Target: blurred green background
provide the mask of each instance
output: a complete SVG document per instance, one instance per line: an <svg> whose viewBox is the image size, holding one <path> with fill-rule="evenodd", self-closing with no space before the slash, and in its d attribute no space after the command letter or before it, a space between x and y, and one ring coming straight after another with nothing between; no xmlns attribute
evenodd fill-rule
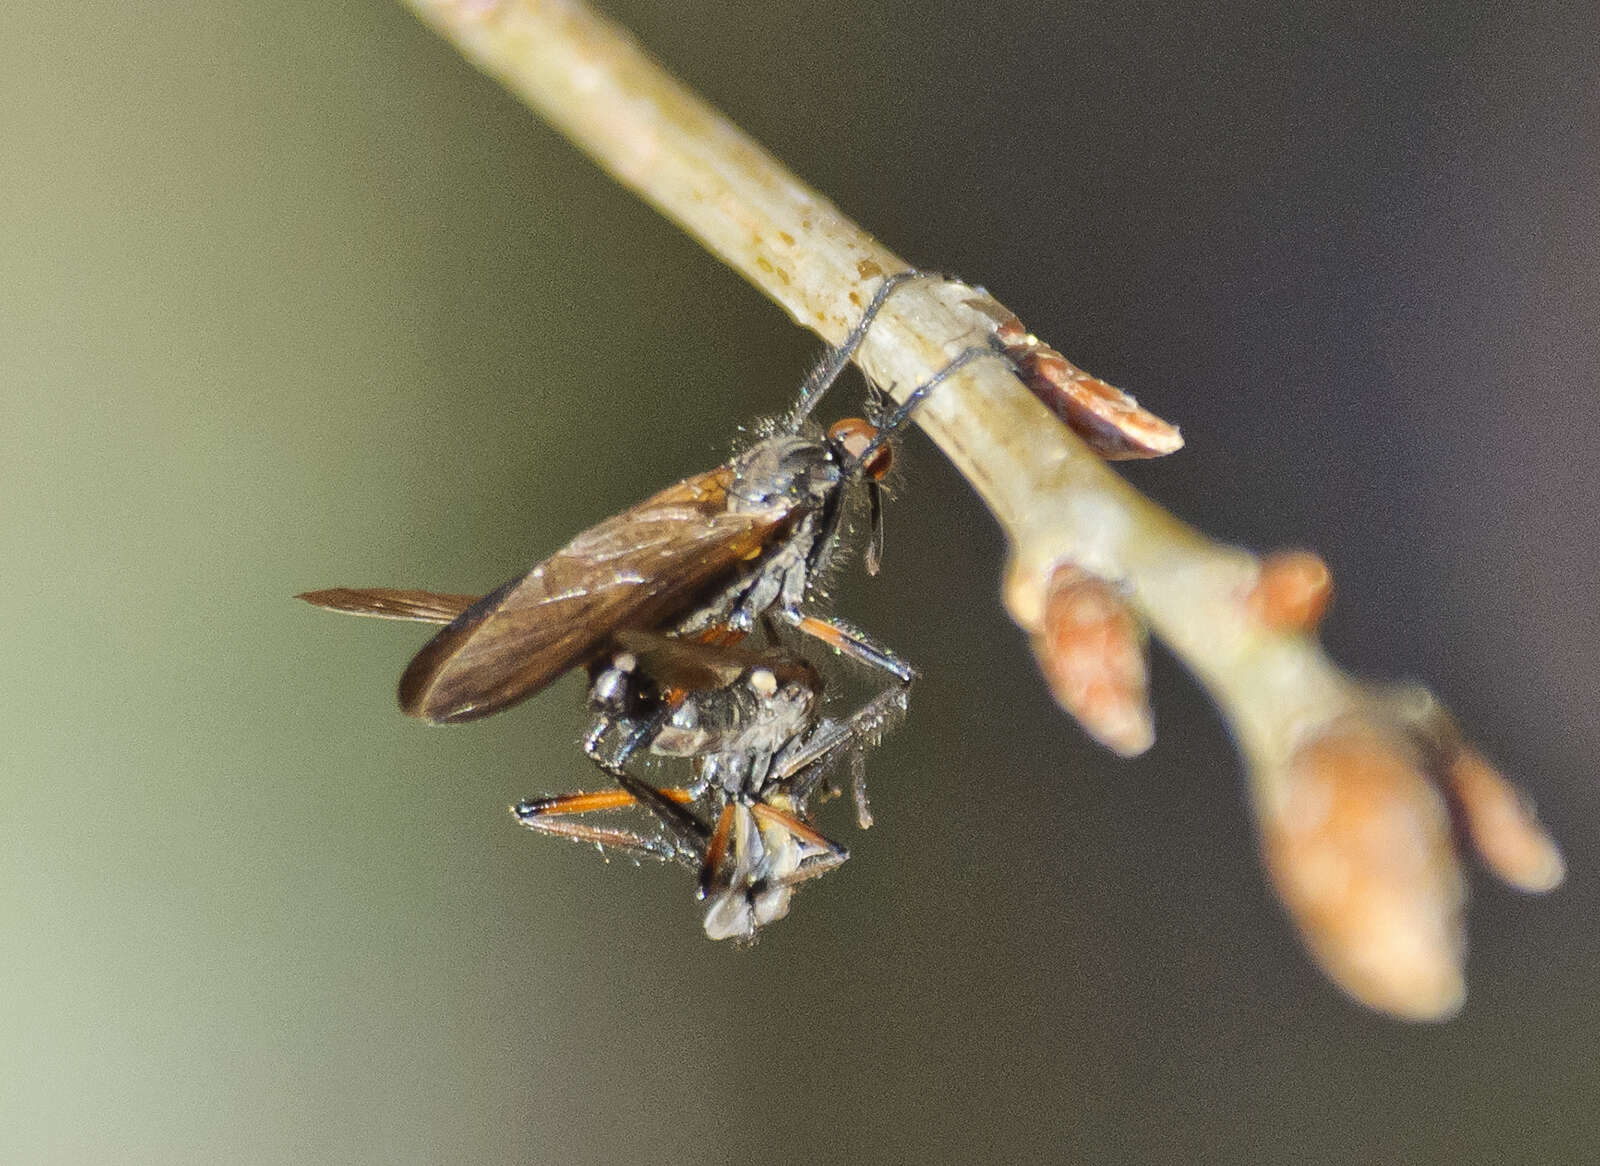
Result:
<svg viewBox="0 0 1600 1166"><path fill-rule="evenodd" d="M748 952L704 940L686 873L618 864L517 831L504 810L518 796L594 783L577 751L580 688L573 680L510 714L458 730L426 730L396 712L392 685L422 631L313 613L289 597L333 583L485 589L658 485L721 459L737 424L785 405L817 342L610 181L391 3L15 5L0 22L0 517L0 581L9 606L0 684L4 884L0 889L0 1161L25 1163L348 1162L1588 1162L1600 1137L1596 791L1600 431L1600 22L1590 4L1314 6L1099 4L610 3L655 52L859 220L911 259L985 283L1060 349L1185 427L1186 451L1126 473L1192 522L1250 546L1315 545L1341 585L1328 642L1358 672L1427 678L1539 802L1574 867L1558 896L1526 901L1476 878L1468 1009L1445 1027L1405 1027L1350 1005L1305 960L1259 874L1234 751L1206 701L1167 656L1156 658L1157 748L1129 764L1095 750L1049 702L996 598L1000 540L971 494L919 435L905 443L884 576L847 581L840 607L922 666L909 722L872 757L877 828L829 820L856 855Z"/></svg>

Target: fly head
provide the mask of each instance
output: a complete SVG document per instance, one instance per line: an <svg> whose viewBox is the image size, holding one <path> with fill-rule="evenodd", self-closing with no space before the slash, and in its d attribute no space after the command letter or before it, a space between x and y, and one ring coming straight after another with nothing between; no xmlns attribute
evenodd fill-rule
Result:
<svg viewBox="0 0 1600 1166"><path fill-rule="evenodd" d="M760 511L778 508L788 510L813 508L825 504L841 485L843 474L833 447L828 443L797 434L779 434L763 440L735 458L732 465L733 477L727 493L729 509L735 511Z"/></svg>

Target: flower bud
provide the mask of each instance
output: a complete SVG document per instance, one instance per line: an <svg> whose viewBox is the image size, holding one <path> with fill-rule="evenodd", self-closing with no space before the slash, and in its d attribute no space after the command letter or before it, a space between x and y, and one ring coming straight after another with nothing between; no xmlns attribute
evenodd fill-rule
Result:
<svg viewBox="0 0 1600 1166"><path fill-rule="evenodd" d="M1305 743L1295 752L1279 781L1261 799L1261 831L1266 864L1312 955L1345 991L1370 1006L1413 1020L1445 1019L1464 1003L1462 912L1465 888L1453 847L1449 817L1444 801L1424 774L1415 751L1404 738L1365 722L1342 722Z"/></svg>

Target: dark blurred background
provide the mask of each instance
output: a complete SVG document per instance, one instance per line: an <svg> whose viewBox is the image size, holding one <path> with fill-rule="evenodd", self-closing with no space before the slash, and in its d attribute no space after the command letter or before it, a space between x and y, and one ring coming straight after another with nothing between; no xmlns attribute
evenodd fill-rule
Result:
<svg viewBox="0 0 1600 1166"><path fill-rule="evenodd" d="M1468 1008L1446 1026L1407 1027L1351 1005L1307 963L1261 876L1226 729L1170 657L1156 657L1157 747L1130 764L1091 747L1041 691L1023 639L995 602L1001 540L973 496L920 435L906 442L883 577L849 576L840 605L923 668L909 720L871 759L877 828L828 819L856 855L748 952L704 940L686 872L615 863L517 831L504 809L518 795L588 785L576 681L482 725L429 732L396 712L392 685L424 631L315 613L289 597L332 583L485 589L651 489L720 460L738 423L783 407L818 343L621 189L392 3L97 3L16 8L1 35L0 580L11 605L0 682L4 882L0 895L0 1161L85 1162L1591 1162L1600 1132L1596 792L1600 425L1600 19L1591 5L1318 5L1087 3L796 4L612 1L609 6L666 62L902 255L985 284L1063 352L1184 426L1184 452L1125 472L1187 520L1250 547L1316 546L1341 588L1326 639L1356 672L1426 678L1539 803L1574 869L1561 893L1529 901L1475 877Z"/></svg>

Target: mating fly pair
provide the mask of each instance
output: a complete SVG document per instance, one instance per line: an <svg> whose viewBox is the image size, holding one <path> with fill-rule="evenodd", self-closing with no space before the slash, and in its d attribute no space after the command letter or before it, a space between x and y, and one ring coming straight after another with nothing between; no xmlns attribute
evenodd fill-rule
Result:
<svg viewBox="0 0 1600 1166"><path fill-rule="evenodd" d="M712 900L705 925L713 938L745 934L786 913L791 886L839 865L848 853L810 826L808 800L840 757L854 757L859 812L866 823L860 752L904 700L914 671L856 628L806 611L803 604L841 538L848 491L865 490L873 524L866 564L875 573L881 544L881 481L889 467L889 442L931 390L992 347L966 349L875 425L852 417L820 432L809 415L858 349L879 310L897 287L924 274L910 270L884 280L851 333L805 378L795 407L763 438L719 468L684 480L586 531L533 569L480 598L388 589L330 589L300 596L316 605L343 612L447 624L411 661L398 685L402 711L431 723L455 723L487 716L531 696L574 666L588 667L594 724L583 740L587 755L619 784L617 790L525 801L512 809L521 823L541 832L686 862L699 868L701 895ZM806 635L891 677L887 691L843 722L821 717L821 676L781 640L786 629ZM635 775L627 766L641 752L691 760L694 780L685 787L662 789ZM572 816L637 804L657 817L661 828L655 835L593 825ZM768 645L757 650L741 642L760 626Z"/></svg>

